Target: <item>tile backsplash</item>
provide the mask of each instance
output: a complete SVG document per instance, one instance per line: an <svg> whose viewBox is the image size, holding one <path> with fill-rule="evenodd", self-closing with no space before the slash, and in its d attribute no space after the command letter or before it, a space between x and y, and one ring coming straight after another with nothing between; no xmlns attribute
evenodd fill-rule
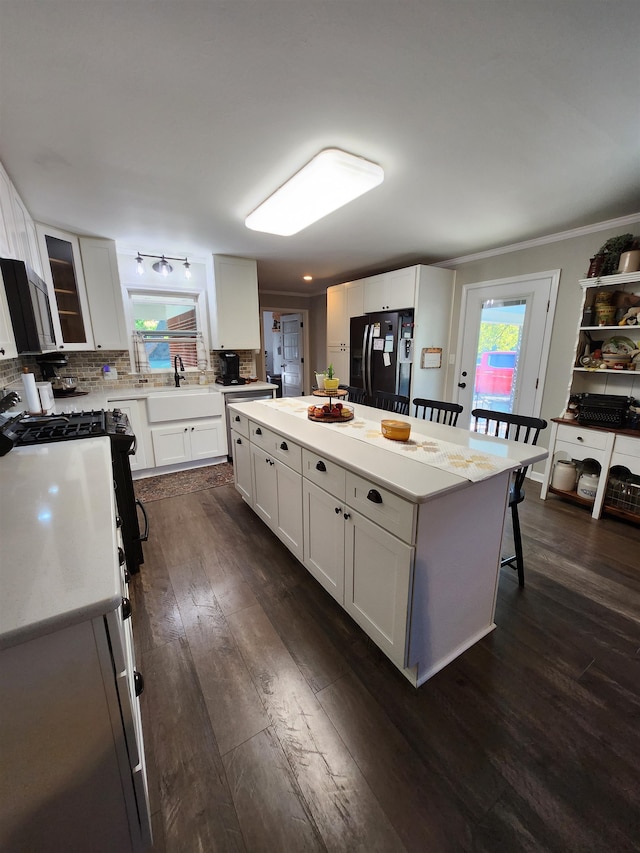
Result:
<svg viewBox="0 0 640 853"><path fill-rule="evenodd" d="M143 383L145 387L161 387L173 384L173 370L143 374L132 374L129 351L102 351L100 352L71 352L65 353L68 363L66 367L60 368L58 372L60 376L72 376L77 378L78 389L89 392L107 389L122 389L140 387ZM20 379L24 367L28 367L35 374L37 382L42 379L40 368L34 355L24 355L17 358L0 361L0 389ZM240 358L240 372L243 377L256 376L255 354L253 351L237 351ZM210 361L214 368L206 371L207 383L213 383L220 373L219 360L216 352L210 352ZM104 379L103 366L108 364L111 369L117 371L117 379ZM199 372L187 372L187 384L197 384L199 380Z"/></svg>

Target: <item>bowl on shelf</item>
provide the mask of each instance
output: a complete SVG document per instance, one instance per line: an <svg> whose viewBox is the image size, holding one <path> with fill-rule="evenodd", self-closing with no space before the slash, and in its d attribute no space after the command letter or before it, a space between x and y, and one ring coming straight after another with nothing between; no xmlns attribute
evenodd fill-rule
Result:
<svg viewBox="0 0 640 853"><path fill-rule="evenodd" d="M381 431L383 436L391 440L400 441L406 441L409 439L411 431L411 424L405 421L389 419L383 419L381 422Z"/></svg>

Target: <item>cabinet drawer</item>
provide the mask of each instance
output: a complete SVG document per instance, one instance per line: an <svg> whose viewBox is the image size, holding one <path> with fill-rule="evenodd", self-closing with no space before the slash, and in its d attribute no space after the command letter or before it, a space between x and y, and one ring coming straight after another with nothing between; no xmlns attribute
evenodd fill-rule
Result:
<svg viewBox="0 0 640 853"><path fill-rule="evenodd" d="M347 504L378 525L404 541L410 543L414 541L415 531L416 505L377 485L351 472L347 472L346 481L346 500Z"/></svg>
<svg viewBox="0 0 640 853"><path fill-rule="evenodd" d="M553 456L554 460L558 458L566 458L580 460L591 458L595 459L602 465L606 463L608 454L598 448L591 447L577 443L575 444L562 441L556 441Z"/></svg>
<svg viewBox="0 0 640 853"><path fill-rule="evenodd" d="M232 430L233 430L248 439L250 435L249 428L249 420L246 416L230 410L229 415L229 422Z"/></svg>
<svg viewBox="0 0 640 853"><path fill-rule="evenodd" d="M342 467L330 461L311 451L304 449L302 453L303 471L303 476L343 501L345 497L346 472Z"/></svg>
<svg viewBox="0 0 640 853"><path fill-rule="evenodd" d="M576 427L565 425L559 425L557 433L557 440L576 445L604 450L606 448L609 434L601 431L590 430L584 427Z"/></svg>
<svg viewBox="0 0 640 853"><path fill-rule="evenodd" d="M616 436L614 448L614 452L616 455L620 453L640 459L640 436L636 438L625 436Z"/></svg>
<svg viewBox="0 0 640 853"><path fill-rule="evenodd" d="M276 434L265 427L250 421L249 426L250 439L252 443L263 448L267 453L272 453L275 447Z"/></svg>
<svg viewBox="0 0 640 853"><path fill-rule="evenodd" d="M273 455L289 467L298 473L302 473L302 451L301 447L290 440L290 439L276 433L274 434L275 442L273 449Z"/></svg>

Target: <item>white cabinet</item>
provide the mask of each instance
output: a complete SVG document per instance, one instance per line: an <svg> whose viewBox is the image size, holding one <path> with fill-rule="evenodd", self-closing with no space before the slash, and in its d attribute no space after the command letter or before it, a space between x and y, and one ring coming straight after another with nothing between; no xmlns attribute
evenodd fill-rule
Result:
<svg viewBox="0 0 640 853"><path fill-rule="evenodd" d="M171 426L155 427L151 429L151 435L156 467L165 466L217 457L226 453L226 436L221 419L204 419L196 421L181 421Z"/></svg>
<svg viewBox="0 0 640 853"><path fill-rule="evenodd" d="M42 276L42 268L37 240L35 225L31 217L18 194L14 190L12 200L17 242L18 258L26 262L38 275Z"/></svg>
<svg viewBox="0 0 640 853"><path fill-rule="evenodd" d="M93 350L94 346L86 288L84 278L79 242L76 236L38 223L36 227L43 266L43 276L48 286L57 346L59 350L80 351Z"/></svg>
<svg viewBox="0 0 640 853"><path fill-rule="evenodd" d="M251 463L251 447L250 442L247 436L233 430L231 432L231 439L233 446L233 461L235 486L245 501L253 506L253 493Z"/></svg>
<svg viewBox="0 0 640 853"><path fill-rule="evenodd" d="M362 281L355 281L333 286L327 289L327 365L332 364L336 375L342 384L348 384L350 372L350 318L364 314L363 299L363 286Z"/></svg>
<svg viewBox="0 0 640 853"><path fill-rule="evenodd" d="M352 617L398 667L407 666L407 626L412 578L414 548L354 511L347 510L345 537L345 562L344 607Z"/></svg>
<svg viewBox="0 0 640 853"><path fill-rule="evenodd" d="M393 271L370 277L364 280L364 313L411 308L415 305L415 293L417 277L417 267L411 267Z"/></svg>
<svg viewBox="0 0 640 853"><path fill-rule="evenodd" d="M304 555L303 564L319 583L343 606L344 600L344 560L345 524L343 514L346 510L344 502L305 478L303 482Z"/></svg>
<svg viewBox="0 0 640 853"><path fill-rule="evenodd" d="M0 256L8 258L20 258L18 251L17 231L14 216L12 199L14 194L14 189L12 183L0 163Z"/></svg>
<svg viewBox="0 0 640 853"><path fill-rule="evenodd" d="M96 350L128 350L130 339L128 332L123 303L122 292L117 262L116 248L114 240L80 237L79 242L94 344Z"/></svg>
<svg viewBox="0 0 640 853"><path fill-rule="evenodd" d="M399 667L406 666L407 644L407 624L413 567L414 548L411 543L415 534L415 507L409 502L345 470L331 462L305 450L303 456L304 565L322 586L341 604L360 626ZM371 520L355 510L355 505L376 520Z"/></svg>
<svg viewBox="0 0 640 853"><path fill-rule="evenodd" d="M355 281L333 286L327 289L327 346L349 346L350 338L350 318L360 316L364 313L363 288L363 281Z"/></svg>
<svg viewBox="0 0 640 853"><path fill-rule="evenodd" d="M277 458L274 452L269 453L258 445L251 443L251 468L253 487L253 508L262 519L284 543L297 558L302 559L303 547L302 497L302 478L299 472L295 471Z"/></svg>
<svg viewBox="0 0 640 853"><path fill-rule="evenodd" d="M213 288L209 290L209 302L211 341L211 349L216 350L232 349L237 350L259 350L261 345L260 340L260 319L257 276L257 264L255 260L219 255L214 255L213 260Z"/></svg>

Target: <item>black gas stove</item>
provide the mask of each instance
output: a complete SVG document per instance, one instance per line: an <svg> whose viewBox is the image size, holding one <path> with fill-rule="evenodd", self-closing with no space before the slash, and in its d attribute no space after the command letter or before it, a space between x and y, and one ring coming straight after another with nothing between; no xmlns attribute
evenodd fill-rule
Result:
<svg viewBox="0 0 640 853"><path fill-rule="evenodd" d="M38 416L28 416L20 415L6 421L0 428L0 457L9 452L13 447L105 436L110 439L116 499L121 526L127 564L130 572L137 572L143 560L142 544L148 537L148 520L142 504L135 496L129 458L136 453L136 438L126 415L117 408L109 411L99 410ZM141 535L137 515L138 508L143 512L146 530Z"/></svg>
<svg viewBox="0 0 640 853"><path fill-rule="evenodd" d="M110 411L96 410L63 414L53 414L41 416L19 416L7 422L2 430L2 444L0 456L14 446L79 439L89 437L109 436L112 440L121 441L129 445L136 441L127 417L118 408Z"/></svg>

